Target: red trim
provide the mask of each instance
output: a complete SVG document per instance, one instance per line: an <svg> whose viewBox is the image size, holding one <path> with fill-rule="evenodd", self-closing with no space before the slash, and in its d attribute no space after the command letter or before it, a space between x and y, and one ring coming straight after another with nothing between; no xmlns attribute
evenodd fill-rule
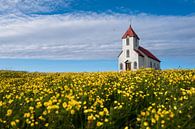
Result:
<svg viewBox="0 0 195 129"><path fill-rule="evenodd" d="M130 26L123 36L122 35L122 39L128 38L127 37L127 36L132 37L136 37L138 40L139 38L131 26Z"/></svg>
<svg viewBox="0 0 195 129"><path fill-rule="evenodd" d="M146 49L142 47L139 47L138 50L139 50L149 57L159 62L161 61L156 57L149 51Z"/></svg>

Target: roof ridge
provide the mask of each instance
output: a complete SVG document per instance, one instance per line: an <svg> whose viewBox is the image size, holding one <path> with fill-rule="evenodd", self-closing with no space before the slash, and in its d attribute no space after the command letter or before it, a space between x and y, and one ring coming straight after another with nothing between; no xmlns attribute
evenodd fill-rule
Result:
<svg viewBox="0 0 195 129"><path fill-rule="evenodd" d="M149 57L159 62L161 62L157 57L148 50L140 46L139 46L138 50L139 50Z"/></svg>
<svg viewBox="0 0 195 129"><path fill-rule="evenodd" d="M139 39L138 35L137 35L131 26L131 24L128 29L122 37L122 39L126 38L128 36L133 37L137 37Z"/></svg>

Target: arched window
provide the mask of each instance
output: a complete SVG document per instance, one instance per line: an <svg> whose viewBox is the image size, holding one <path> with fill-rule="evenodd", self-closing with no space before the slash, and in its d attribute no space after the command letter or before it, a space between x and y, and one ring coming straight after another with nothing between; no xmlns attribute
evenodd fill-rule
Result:
<svg viewBox="0 0 195 129"><path fill-rule="evenodd" d="M137 46L137 38L134 37L134 42L136 48Z"/></svg>
<svg viewBox="0 0 195 129"><path fill-rule="evenodd" d="M134 65L134 69L137 69L137 62L135 60Z"/></svg>
<svg viewBox="0 0 195 129"><path fill-rule="evenodd" d="M123 65L124 64L120 63L120 70L123 70Z"/></svg>
<svg viewBox="0 0 195 129"><path fill-rule="evenodd" d="M126 57L130 57L130 51L128 49L126 52Z"/></svg>
<svg viewBox="0 0 195 129"><path fill-rule="evenodd" d="M126 44L128 47L129 43L129 38L126 38Z"/></svg>
<svg viewBox="0 0 195 129"><path fill-rule="evenodd" d="M150 68L152 68L152 62L150 60Z"/></svg>
<svg viewBox="0 0 195 129"><path fill-rule="evenodd" d="M156 64L154 62L154 67L156 70Z"/></svg>

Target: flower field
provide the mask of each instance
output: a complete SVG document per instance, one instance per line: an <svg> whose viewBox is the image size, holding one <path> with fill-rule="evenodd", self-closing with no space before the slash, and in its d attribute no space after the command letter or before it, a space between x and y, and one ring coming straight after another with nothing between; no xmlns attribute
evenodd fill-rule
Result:
<svg viewBox="0 0 195 129"><path fill-rule="evenodd" d="M160 71L149 69L144 69L133 72L116 72L72 73L36 73L5 71L0 71L0 128L3 129L11 128L16 129L42 129L46 128L53 129L135 129L158 129L162 128L171 129L181 128L186 129L190 129L195 128L195 70L168 70Z"/></svg>

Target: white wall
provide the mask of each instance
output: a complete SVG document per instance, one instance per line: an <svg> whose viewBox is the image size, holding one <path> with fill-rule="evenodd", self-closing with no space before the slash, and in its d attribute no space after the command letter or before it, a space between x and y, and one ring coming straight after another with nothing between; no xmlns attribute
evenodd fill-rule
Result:
<svg viewBox="0 0 195 129"><path fill-rule="evenodd" d="M145 57L139 56L139 68L144 68L145 67L144 58Z"/></svg>
<svg viewBox="0 0 195 129"><path fill-rule="evenodd" d="M157 61L150 58L149 58L148 62L148 66L151 68L158 69L160 69L160 62ZM150 65L150 61L152 64L152 68ZM159 67L157 67L158 64Z"/></svg>

